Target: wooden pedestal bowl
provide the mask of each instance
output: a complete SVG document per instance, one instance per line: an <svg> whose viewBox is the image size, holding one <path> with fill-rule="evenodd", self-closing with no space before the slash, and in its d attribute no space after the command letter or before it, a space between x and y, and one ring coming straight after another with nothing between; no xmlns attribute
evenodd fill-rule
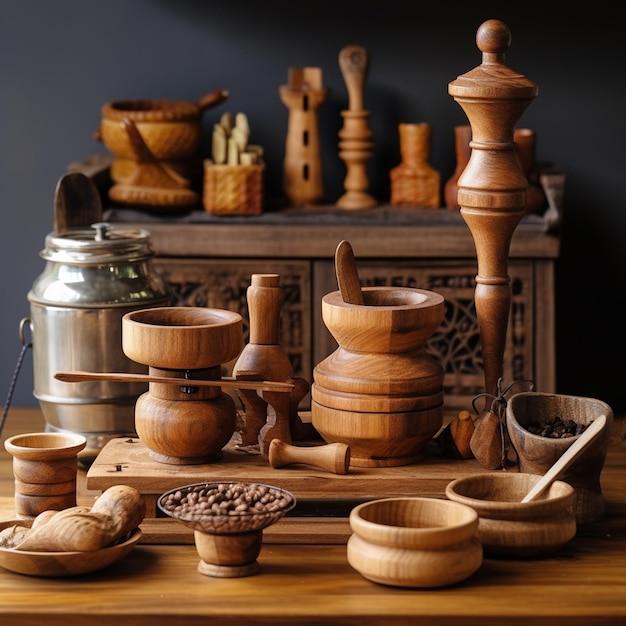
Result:
<svg viewBox="0 0 626 626"><path fill-rule="evenodd" d="M446 486L445 493L448 499L473 508L479 515L477 537L481 541L486 557L529 558L545 556L556 552L565 546L576 534L576 521L571 509L574 502L575 492L572 486L557 479L542 495L527 503L520 502L542 476L503 471L471 475L454 480Z"/></svg>
<svg viewBox="0 0 626 626"><path fill-rule="evenodd" d="M203 575L222 578L245 577L259 573L261 568L257 560L261 550L263 529L275 523L296 506L296 498L289 492L280 488L256 483L235 482L231 483L198 483L171 490L161 495L157 501L158 508L166 515L175 519L194 530L194 540L200 560L197 570Z"/></svg>
<svg viewBox="0 0 626 626"><path fill-rule="evenodd" d="M156 368L174 370L190 370L210 368L227 362L237 357L243 347L243 324L241 315L235 312L220 309L199 307L158 307L134 311L124 315L122 319L122 348L127 357L137 362Z"/></svg>
<svg viewBox="0 0 626 626"><path fill-rule="evenodd" d="M374 582L393 586L423 588L446 586L466 579L481 566L483 559L483 550L476 536L478 516L472 508L443 499L415 497L398 497L371 501L357 506L351 511L349 521L353 533L348 540L347 555L350 565L366 578Z"/></svg>
<svg viewBox="0 0 626 626"><path fill-rule="evenodd" d="M311 390L313 426L328 443L341 442L351 446L351 465L366 467L381 467L407 465L418 460L424 447L441 426L443 419L443 366L424 350L424 345L443 320L444 300L441 295L431 291L407 288L385 287L367 287L362 290L364 305L345 302L340 291L329 293L322 300L322 316L325 324L339 345L338 349L316 366Z"/></svg>
<svg viewBox="0 0 626 626"><path fill-rule="evenodd" d="M231 311L199 307L162 307L135 311L122 317L122 349L130 359L149 366L149 373L154 377L180 378L180 385L150 381L149 391L138 398L135 410L135 425L138 436L150 450L150 455L157 461L170 464L195 464L212 462L220 457L222 449L233 435L236 427L236 407L233 399L219 387L195 386L186 380L202 379L220 381L222 365L237 357L243 346L242 315Z"/></svg>
<svg viewBox="0 0 626 626"><path fill-rule="evenodd" d="M583 525L600 521L605 517L606 506L602 492L600 480L610 441L613 418L612 409L604 402L593 398L534 392L523 392L513 396L508 400L506 412L507 430L518 457L519 471L532 474L544 474L578 438L581 426L585 427L601 415L606 415L606 424L600 433L560 477L564 481L572 485L576 492L574 508L577 524ZM530 431L537 425L553 424L556 418L560 418L567 425L570 420L575 424L571 436L560 437L538 434Z"/></svg>

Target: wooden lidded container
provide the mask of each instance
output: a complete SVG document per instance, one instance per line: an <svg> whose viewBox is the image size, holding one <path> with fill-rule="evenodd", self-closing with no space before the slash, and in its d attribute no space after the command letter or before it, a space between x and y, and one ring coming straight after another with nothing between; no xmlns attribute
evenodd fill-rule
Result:
<svg viewBox="0 0 626 626"><path fill-rule="evenodd" d="M440 428L443 421L443 366L424 350L424 345L442 321L444 313L444 298L435 292L401 287L364 287L363 291L364 305L345 303L339 291L327 294L322 300L322 315L324 322L339 345L338 349L314 368L314 382L311 388L313 426L328 443L343 442L351 447L351 465L363 467L390 467L410 464L418 460L425 445Z"/></svg>

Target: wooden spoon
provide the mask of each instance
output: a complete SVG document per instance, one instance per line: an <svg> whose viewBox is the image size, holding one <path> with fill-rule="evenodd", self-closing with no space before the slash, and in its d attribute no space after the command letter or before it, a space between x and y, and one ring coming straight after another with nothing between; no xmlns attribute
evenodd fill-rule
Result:
<svg viewBox="0 0 626 626"><path fill-rule="evenodd" d="M342 240L337 247L335 255L335 266L338 285L344 302L357 305L365 305L364 300L352 247L348 241Z"/></svg>
<svg viewBox="0 0 626 626"><path fill-rule="evenodd" d="M606 415L601 415L591 422L581 435L577 439L534 486L520 502L525 503L532 501L538 496L563 472L573 463L603 429L606 423Z"/></svg>

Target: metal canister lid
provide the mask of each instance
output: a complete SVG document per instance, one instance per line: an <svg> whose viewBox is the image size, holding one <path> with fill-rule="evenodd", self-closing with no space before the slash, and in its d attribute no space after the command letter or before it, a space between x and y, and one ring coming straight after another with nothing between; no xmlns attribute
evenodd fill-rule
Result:
<svg viewBox="0 0 626 626"><path fill-rule="evenodd" d="M29 301L46 305L79 307L104 306L126 306L130 304L136 307L170 301L170 292L165 283L155 270L151 262L154 253L148 231L141 229L132 230L112 228L108 223L95 223L91 230L83 229L69 230L61 236L53 232L46 237L45 248L39 254L47 262L44 271L35 281L28 295Z"/></svg>
<svg viewBox="0 0 626 626"><path fill-rule="evenodd" d="M149 232L143 229L128 230L116 229L106 222L92 224L92 230L74 230L68 231L61 236L55 233L51 233L46 236L44 249L39 253L44 260L67 264L92 265L137 260L154 256Z"/></svg>

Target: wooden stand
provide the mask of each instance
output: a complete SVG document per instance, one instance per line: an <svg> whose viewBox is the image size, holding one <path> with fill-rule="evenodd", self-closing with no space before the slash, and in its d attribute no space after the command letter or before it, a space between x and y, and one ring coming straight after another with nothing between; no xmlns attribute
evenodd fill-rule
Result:
<svg viewBox="0 0 626 626"><path fill-rule="evenodd" d="M470 229L476 248L478 267L476 279L475 302L483 352L485 392L487 399L472 439L472 449L477 459L486 467L494 469L503 465L502 416L493 414L491 402L499 396L499 382L502 378L504 353L511 302L510 279L508 275L508 256L512 236L526 209L526 192L528 184L515 152L514 127L517 120L538 92L536 84L504 65L504 57L512 39L509 28L500 20L489 20L480 26L475 40L483 55L483 64L449 83L449 92L467 114L472 128L471 157L458 182L458 199L461 214Z"/></svg>
<svg viewBox="0 0 626 626"><path fill-rule="evenodd" d="M349 109L341 112L345 124L339 132L339 157L346 163L347 173L344 183L345 192L337 201L337 207L343 209L366 209L376 205L376 200L368 193L369 181L366 170L366 164L372 155L373 142L371 141L372 133L368 125L369 112L363 109L363 89L368 67L367 51L361 46L349 46L342 49L339 56L339 65L348 90L349 100Z"/></svg>

